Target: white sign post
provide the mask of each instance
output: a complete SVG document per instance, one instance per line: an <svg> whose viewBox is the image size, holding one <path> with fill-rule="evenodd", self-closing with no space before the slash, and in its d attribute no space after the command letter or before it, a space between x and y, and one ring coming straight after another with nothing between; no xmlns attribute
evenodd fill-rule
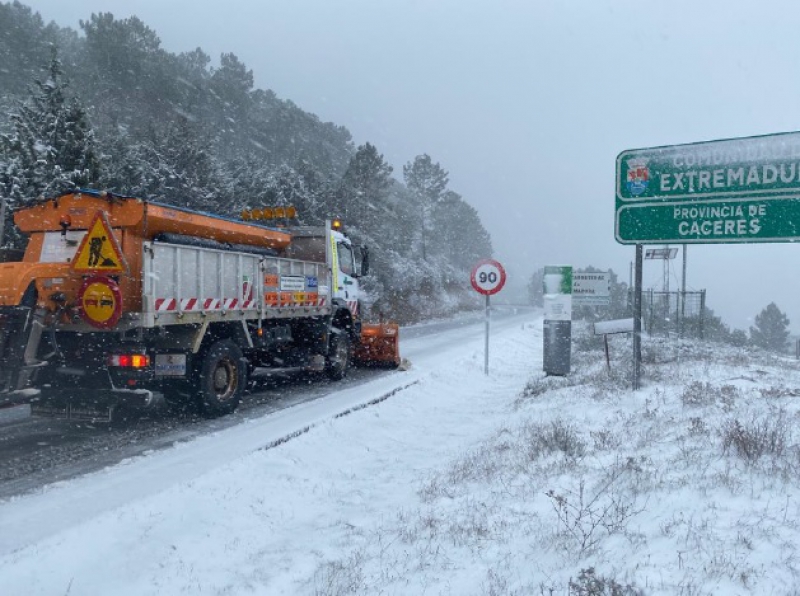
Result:
<svg viewBox="0 0 800 596"><path fill-rule="evenodd" d="M506 274L504 269L500 263L491 259L487 259L477 262L472 270L470 278L472 286L477 292L486 296L485 307L485 364L484 371L488 376L489 346L490 312L490 296L500 291L504 286L506 279Z"/></svg>

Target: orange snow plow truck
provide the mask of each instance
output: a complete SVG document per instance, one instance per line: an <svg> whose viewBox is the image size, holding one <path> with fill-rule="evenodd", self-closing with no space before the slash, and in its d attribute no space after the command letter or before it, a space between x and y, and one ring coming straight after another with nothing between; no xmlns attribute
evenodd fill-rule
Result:
<svg viewBox="0 0 800 596"><path fill-rule="evenodd" d="M400 362L396 323L364 324L361 319L359 279L369 268L367 248L354 245L333 221L322 227L269 227L267 216L281 209L252 210L242 214L244 222L143 200L83 189L14 210L14 222L29 240L21 262L0 262L0 406L13 403L56 404L56 411L69 413L70 409L107 408L109 413L119 404L147 407L161 401L193 400L207 416L215 416L235 411L250 378L284 372L326 373L333 380L344 378L352 361L396 367Z"/></svg>

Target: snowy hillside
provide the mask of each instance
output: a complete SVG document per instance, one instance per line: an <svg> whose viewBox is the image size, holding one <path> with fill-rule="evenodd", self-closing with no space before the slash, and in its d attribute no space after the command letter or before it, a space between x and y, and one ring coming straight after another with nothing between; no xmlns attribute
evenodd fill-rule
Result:
<svg viewBox="0 0 800 596"><path fill-rule="evenodd" d="M800 366L796 361L703 344L645 340L645 388L633 394L628 387L629 339L613 337L611 373L607 372L600 345L585 338L575 339L572 374L567 378L542 378L542 320L519 315L493 324L490 374L483 375L483 338L481 325L404 342L413 369L158 453L0 505L0 584L3 594L399 594L507 595L516 594L791 594L799 584L800 447L796 444Z"/></svg>

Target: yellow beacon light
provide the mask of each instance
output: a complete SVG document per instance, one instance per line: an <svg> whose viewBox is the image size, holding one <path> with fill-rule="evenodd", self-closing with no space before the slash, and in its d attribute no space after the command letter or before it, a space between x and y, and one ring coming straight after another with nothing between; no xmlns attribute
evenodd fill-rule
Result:
<svg viewBox="0 0 800 596"><path fill-rule="evenodd" d="M295 219L297 215L296 207L292 206L284 207L268 207L243 210L240 214L241 219L247 221L255 220L288 219Z"/></svg>

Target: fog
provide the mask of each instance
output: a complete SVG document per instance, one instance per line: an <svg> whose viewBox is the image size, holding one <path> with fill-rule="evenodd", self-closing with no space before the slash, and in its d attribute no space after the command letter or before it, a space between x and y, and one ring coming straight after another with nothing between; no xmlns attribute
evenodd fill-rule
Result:
<svg viewBox="0 0 800 596"><path fill-rule="evenodd" d="M425 152L450 172L450 186L476 208L493 239L497 258L508 268L510 288L524 286L534 270L549 263L612 268L627 282L634 249L614 241L615 158L626 149L798 130L800 39L796 33L800 4L784 1L698 3L686 0L655 3L601 0L591 2L422 0L277 1L141 0L115 3L101 0L39 0L25 2L45 18L75 29L93 12L111 12L119 19L135 14L158 33L165 49L176 53L200 47L218 61L221 52L233 52L253 71L257 87L270 89L323 119L348 127L356 143L373 142L402 177L402 165ZM799 283L793 271L800 249L792 244L694 245L688 248L687 289L707 289L707 304L732 327L747 328L762 307L773 301L790 317L794 331L800 331ZM646 263L643 287L661 289L664 278L661 261ZM670 289L681 286L680 253L670 270Z"/></svg>

